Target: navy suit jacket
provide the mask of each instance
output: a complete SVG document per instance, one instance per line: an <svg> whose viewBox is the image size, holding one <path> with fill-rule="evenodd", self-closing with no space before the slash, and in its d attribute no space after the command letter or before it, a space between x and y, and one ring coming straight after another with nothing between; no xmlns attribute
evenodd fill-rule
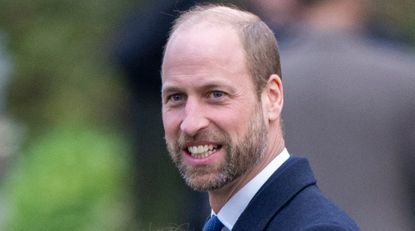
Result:
<svg viewBox="0 0 415 231"><path fill-rule="evenodd" d="M316 230L320 231L329 230L354 231L359 229L352 219L344 212L336 206L324 196L317 186L313 173L307 160L303 158L295 157L290 157L270 178L261 188L248 205L235 224L233 229L238 231L243 230L255 231L266 230L283 231Z"/></svg>

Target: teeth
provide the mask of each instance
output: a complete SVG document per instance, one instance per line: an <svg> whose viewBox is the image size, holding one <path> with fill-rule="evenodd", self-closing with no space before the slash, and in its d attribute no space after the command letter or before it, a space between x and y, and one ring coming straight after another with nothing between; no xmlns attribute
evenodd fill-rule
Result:
<svg viewBox="0 0 415 231"><path fill-rule="evenodd" d="M217 146L215 145L199 145L197 146L192 146L188 147L188 151L191 155L192 157L199 158L206 158L217 150Z"/></svg>

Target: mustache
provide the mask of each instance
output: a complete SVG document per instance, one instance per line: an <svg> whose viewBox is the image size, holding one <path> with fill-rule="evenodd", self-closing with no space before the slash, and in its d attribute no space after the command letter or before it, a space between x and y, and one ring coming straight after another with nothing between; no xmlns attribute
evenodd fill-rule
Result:
<svg viewBox="0 0 415 231"><path fill-rule="evenodd" d="M205 142L221 143L225 143L229 142L230 138L229 137L225 132L217 131L205 130L201 130L203 131L200 131L196 134L192 136L182 133L180 133L178 138L176 142L176 147L182 148L186 146L186 145L190 143Z"/></svg>

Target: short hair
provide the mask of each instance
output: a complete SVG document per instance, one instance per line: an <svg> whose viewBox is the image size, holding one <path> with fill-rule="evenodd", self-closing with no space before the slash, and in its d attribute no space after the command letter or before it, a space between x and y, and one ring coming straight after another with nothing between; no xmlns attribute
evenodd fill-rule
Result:
<svg viewBox="0 0 415 231"><path fill-rule="evenodd" d="M245 55L246 64L255 86L257 94L260 95L268 80L272 74L277 74L281 77L281 68L278 48L276 39L270 28L257 16L249 12L239 9L234 6L228 6L212 4L206 5L197 5L182 14L175 20L170 33L169 39L179 27L188 25L191 26L196 25L201 22L210 22L219 25L231 26L236 32L241 40Z"/></svg>

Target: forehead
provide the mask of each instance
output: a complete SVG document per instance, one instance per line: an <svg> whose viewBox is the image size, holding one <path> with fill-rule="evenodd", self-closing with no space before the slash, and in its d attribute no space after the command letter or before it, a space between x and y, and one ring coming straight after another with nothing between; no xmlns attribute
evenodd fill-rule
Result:
<svg viewBox="0 0 415 231"><path fill-rule="evenodd" d="M209 64L216 65L220 68L225 68L231 72L246 70L245 52L239 37L234 28L228 25L214 25L210 23L200 23L196 25L179 27L172 35L167 44L165 54L163 59L162 74L163 80L167 71L176 68L184 68L184 66L198 66L202 69L205 65L201 64Z"/></svg>

